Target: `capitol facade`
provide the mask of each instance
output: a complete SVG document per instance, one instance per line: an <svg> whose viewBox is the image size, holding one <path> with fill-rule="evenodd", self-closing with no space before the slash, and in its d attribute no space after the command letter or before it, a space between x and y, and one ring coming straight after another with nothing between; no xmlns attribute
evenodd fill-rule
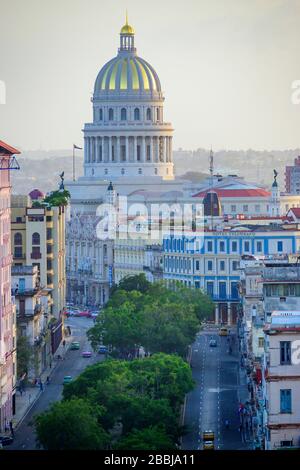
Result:
<svg viewBox="0 0 300 470"><path fill-rule="evenodd" d="M142 175L149 177L159 176L166 180L173 179L172 142L172 127L170 123L165 123L163 117L163 105L164 99L159 78L153 67L143 59L138 56L134 42L134 29L126 22L120 33L120 46L117 56L103 66L96 79L92 101L93 105L93 122L84 126L84 175L112 179L119 178L124 176L135 177Z"/></svg>
<svg viewBox="0 0 300 470"><path fill-rule="evenodd" d="M135 31L126 19L126 23L120 31L120 45L117 55L102 67L96 78L92 100L93 108L93 121L84 125L84 175L66 185L71 194L71 216L67 226L67 296L69 301L99 305L107 300L114 276L114 243L110 240L104 242L96 237L96 227L99 220L96 215L97 208L111 198L111 193L108 189L111 181L116 194L129 196L138 190L157 191L178 191L182 189L183 181L175 178L172 151L173 128L171 124L164 121L164 98L159 78L153 67L146 61L137 55L135 44Z"/></svg>

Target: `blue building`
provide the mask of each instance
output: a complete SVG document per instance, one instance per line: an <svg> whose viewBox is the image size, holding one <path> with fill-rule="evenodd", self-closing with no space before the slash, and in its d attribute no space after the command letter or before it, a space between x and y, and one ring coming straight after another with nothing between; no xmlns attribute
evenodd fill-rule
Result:
<svg viewBox="0 0 300 470"><path fill-rule="evenodd" d="M239 263L242 256L265 257L276 254L293 254L300 251L300 230L291 230L282 226L274 228L270 226L241 226L223 231L206 231L202 233L195 233L195 236L185 236L167 235L163 241L163 255L164 277L170 284L174 281L179 281L188 286L201 289L210 295L215 303L215 312L214 319L215 323L236 324L238 308L240 301L239 289L240 277Z"/></svg>

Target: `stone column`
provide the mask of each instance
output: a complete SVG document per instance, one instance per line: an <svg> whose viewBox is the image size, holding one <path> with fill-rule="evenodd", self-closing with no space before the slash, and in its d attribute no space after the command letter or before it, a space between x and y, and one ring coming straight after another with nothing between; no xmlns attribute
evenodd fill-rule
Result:
<svg viewBox="0 0 300 470"><path fill-rule="evenodd" d="M166 155L166 161L169 162L170 162L170 138L168 137L166 137L167 148Z"/></svg>
<svg viewBox="0 0 300 470"><path fill-rule="evenodd" d="M150 158L149 162L153 162L153 138L151 135L150 140Z"/></svg>
<svg viewBox="0 0 300 470"><path fill-rule="evenodd" d="M91 139L92 138L88 137L88 163L91 163L91 149L92 145L91 143Z"/></svg>
<svg viewBox="0 0 300 470"><path fill-rule="evenodd" d="M120 162L121 157L120 156L120 136L117 136L116 153L116 161L119 162Z"/></svg>
<svg viewBox="0 0 300 470"><path fill-rule="evenodd" d="M160 160L159 159L159 137L156 137L156 158L155 160L158 164Z"/></svg>
<svg viewBox="0 0 300 470"><path fill-rule="evenodd" d="M142 143L141 160L142 162L146 162L146 138L144 135L142 138Z"/></svg>
<svg viewBox="0 0 300 470"><path fill-rule="evenodd" d="M163 161L165 164L168 160L166 159L168 158L167 151L167 138L165 137L163 137Z"/></svg>
<svg viewBox="0 0 300 470"><path fill-rule="evenodd" d="M215 305L215 324L218 325L219 323L219 305L217 302Z"/></svg>
<svg viewBox="0 0 300 470"><path fill-rule="evenodd" d="M84 137L84 162L87 163L88 161L87 156L88 158L88 154L87 151L88 151L87 144L88 146L87 141L87 137Z"/></svg>
<svg viewBox="0 0 300 470"><path fill-rule="evenodd" d="M228 325L231 325L232 323L231 309L231 305L229 302L227 305L227 310L228 314L227 315L228 321Z"/></svg>
<svg viewBox="0 0 300 470"><path fill-rule="evenodd" d="M133 138L133 144L134 148L133 151L134 149L133 156L134 162L137 162L137 138L135 135Z"/></svg>
<svg viewBox="0 0 300 470"><path fill-rule="evenodd" d="M126 150L125 161L129 161L129 138L130 137L126 136Z"/></svg>
<svg viewBox="0 0 300 470"><path fill-rule="evenodd" d="M99 138L97 137L95 138L96 144L96 155L95 160L98 164L99 160Z"/></svg>
<svg viewBox="0 0 300 470"><path fill-rule="evenodd" d="M108 161L111 162L112 162L112 139L110 135L108 138L109 153L108 156Z"/></svg>
<svg viewBox="0 0 300 470"><path fill-rule="evenodd" d="M101 137L99 137L99 162L102 162L103 160L103 138ZM100 148L101 146L101 150Z"/></svg>

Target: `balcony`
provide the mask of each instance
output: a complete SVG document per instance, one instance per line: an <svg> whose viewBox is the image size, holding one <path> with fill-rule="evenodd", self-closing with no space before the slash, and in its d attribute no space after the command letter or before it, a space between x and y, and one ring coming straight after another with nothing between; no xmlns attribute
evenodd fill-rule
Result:
<svg viewBox="0 0 300 470"><path fill-rule="evenodd" d="M20 288L11 289L11 291L12 295L16 297L16 298L24 296L34 296L40 292L40 287L30 287L32 288L18 289Z"/></svg>
<svg viewBox="0 0 300 470"><path fill-rule="evenodd" d="M53 245L54 243L54 242L53 238L49 238L48 240L47 238L47 244L49 245Z"/></svg>
<svg viewBox="0 0 300 470"><path fill-rule="evenodd" d="M49 253L47 251L47 257L48 259L52 259L53 261L54 257L54 253L53 252Z"/></svg>
<svg viewBox="0 0 300 470"><path fill-rule="evenodd" d="M54 284L53 283L49 283L48 285L47 283L47 288L50 289L54 289Z"/></svg>
<svg viewBox="0 0 300 470"><path fill-rule="evenodd" d="M39 304L37 304L34 309L28 309L24 310L21 314L19 310L16 312L18 319L22 319L24 320L25 318L29 319L34 317L35 316L40 315L43 311L43 306Z"/></svg>
<svg viewBox="0 0 300 470"><path fill-rule="evenodd" d="M13 256L14 259L25 259L25 253L15 253Z"/></svg>
<svg viewBox="0 0 300 470"><path fill-rule="evenodd" d="M31 259L40 259L42 258L42 254L40 252L38 253L31 253Z"/></svg>
<svg viewBox="0 0 300 470"><path fill-rule="evenodd" d="M46 228L53 229L54 227L54 222L52 221L47 221L46 224Z"/></svg>
<svg viewBox="0 0 300 470"><path fill-rule="evenodd" d="M47 266L47 275L54 275L54 271L53 267L49 268Z"/></svg>

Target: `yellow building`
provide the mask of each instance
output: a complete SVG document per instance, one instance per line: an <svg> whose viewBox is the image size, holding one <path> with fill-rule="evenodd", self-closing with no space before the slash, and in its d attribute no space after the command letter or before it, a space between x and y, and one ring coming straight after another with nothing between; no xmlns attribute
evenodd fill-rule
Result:
<svg viewBox="0 0 300 470"><path fill-rule="evenodd" d="M42 193L36 198L37 189L29 193L33 196L12 196L11 238L13 261L13 266L37 266L40 285L44 288L51 289L52 305L51 313L58 320L65 306L65 293L66 287L65 264L65 205L46 207L38 203L42 198Z"/></svg>

